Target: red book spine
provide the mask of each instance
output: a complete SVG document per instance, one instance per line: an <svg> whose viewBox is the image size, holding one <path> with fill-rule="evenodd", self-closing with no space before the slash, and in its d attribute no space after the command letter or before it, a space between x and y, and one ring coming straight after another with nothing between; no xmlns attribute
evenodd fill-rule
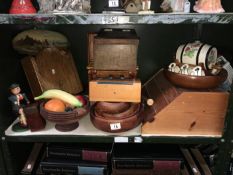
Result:
<svg viewBox="0 0 233 175"><path fill-rule="evenodd" d="M82 152L82 156L83 160L93 161L104 162L108 162L108 153L106 152L101 151L97 151L83 150Z"/></svg>
<svg viewBox="0 0 233 175"><path fill-rule="evenodd" d="M177 161L173 161L159 160L154 160L153 162L154 166L153 170L155 174L168 175L180 175L180 171L181 161L175 160Z"/></svg>

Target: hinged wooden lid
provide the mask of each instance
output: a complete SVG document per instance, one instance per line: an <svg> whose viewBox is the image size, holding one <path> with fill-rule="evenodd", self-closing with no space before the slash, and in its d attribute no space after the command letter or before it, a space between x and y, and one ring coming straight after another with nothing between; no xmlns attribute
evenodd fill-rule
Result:
<svg viewBox="0 0 233 175"><path fill-rule="evenodd" d="M46 48L40 52L34 57L26 57L21 60L22 65L27 78L31 89L33 94L33 96L37 96L46 90L55 88L60 89L73 94L77 94L83 90L82 84L79 77L73 58L70 52L62 50L55 48Z"/></svg>
<svg viewBox="0 0 233 175"><path fill-rule="evenodd" d="M88 38L89 42L88 51L89 49L89 67L91 67L95 70L115 70L117 71L124 70L132 72L136 72L137 68L137 53L139 41L135 31L131 29L127 30L121 29L103 29L99 34L95 34L93 33L89 34Z"/></svg>

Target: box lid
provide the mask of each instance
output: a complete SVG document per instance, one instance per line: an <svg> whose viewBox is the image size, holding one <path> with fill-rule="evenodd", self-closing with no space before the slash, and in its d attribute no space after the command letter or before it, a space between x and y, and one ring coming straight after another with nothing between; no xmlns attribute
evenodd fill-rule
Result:
<svg viewBox="0 0 233 175"><path fill-rule="evenodd" d="M135 72L137 68L137 53L139 41L139 39L136 34L135 30L131 29L104 29L99 33L93 37L93 44L92 48L93 53L88 54L92 56L92 58L89 58L89 64L93 64L92 65L95 70L127 70ZM89 44L91 44L90 41Z"/></svg>

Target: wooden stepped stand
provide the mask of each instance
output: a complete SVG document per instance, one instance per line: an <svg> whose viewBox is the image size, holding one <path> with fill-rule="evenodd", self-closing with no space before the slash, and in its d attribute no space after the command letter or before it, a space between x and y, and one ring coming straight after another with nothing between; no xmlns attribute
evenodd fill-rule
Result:
<svg viewBox="0 0 233 175"><path fill-rule="evenodd" d="M142 91L144 97L153 99L154 103L151 107L147 107L144 112L144 115L148 117L146 121L149 121L142 126L142 135L147 136L200 136L221 137L223 130L226 111L227 109L229 94L228 92L221 92L213 89L209 90L194 90L184 89L176 87L169 82L164 75L163 70L161 70L156 74L148 81L144 84Z"/></svg>

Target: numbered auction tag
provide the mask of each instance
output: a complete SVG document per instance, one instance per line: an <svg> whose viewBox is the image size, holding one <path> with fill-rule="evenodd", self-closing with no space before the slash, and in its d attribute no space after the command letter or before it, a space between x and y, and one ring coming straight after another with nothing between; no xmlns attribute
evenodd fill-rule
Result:
<svg viewBox="0 0 233 175"><path fill-rule="evenodd" d="M121 129L121 124L119 123L114 123L110 124L110 129L113 130L117 130Z"/></svg>
<svg viewBox="0 0 233 175"><path fill-rule="evenodd" d="M115 137L114 140L115 143L128 143L129 141L128 137Z"/></svg>
<svg viewBox="0 0 233 175"><path fill-rule="evenodd" d="M109 7L119 7L119 0L109 0Z"/></svg>
<svg viewBox="0 0 233 175"><path fill-rule="evenodd" d="M105 16L103 17L102 18L102 23L105 24L117 24L118 22L118 16Z"/></svg>

